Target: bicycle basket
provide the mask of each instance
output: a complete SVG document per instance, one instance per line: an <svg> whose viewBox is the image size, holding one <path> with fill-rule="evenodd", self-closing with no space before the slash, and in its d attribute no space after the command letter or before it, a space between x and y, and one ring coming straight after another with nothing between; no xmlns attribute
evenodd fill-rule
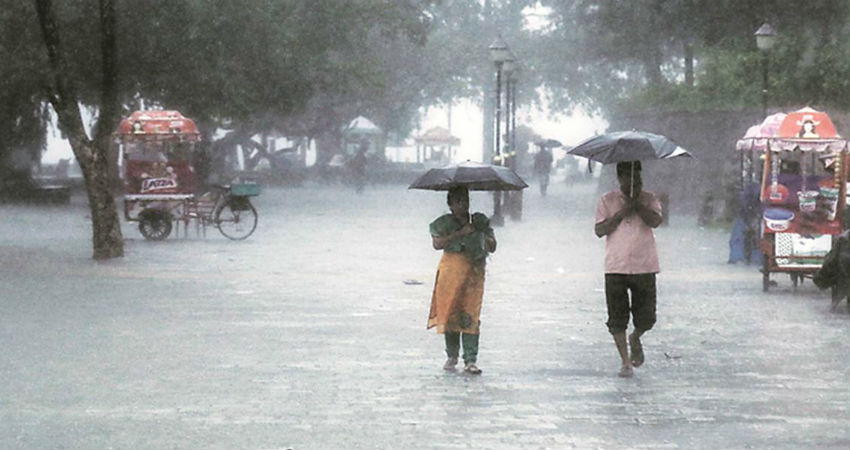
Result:
<svg viewBox="0 0 850 450"><path fill-rule="evenodd" d="M258 196L260 193L260 185L255 183L240 183L236 184L231 184L231 194L234 196Z"/></svg>
<svg viewBox="0 0 850 450"><path fill-rule="evenodd" d="M250 202L248 196L238 196L232 195L230 199L230 204L231 210L236 211L245 211L250 209Z"/></svg>

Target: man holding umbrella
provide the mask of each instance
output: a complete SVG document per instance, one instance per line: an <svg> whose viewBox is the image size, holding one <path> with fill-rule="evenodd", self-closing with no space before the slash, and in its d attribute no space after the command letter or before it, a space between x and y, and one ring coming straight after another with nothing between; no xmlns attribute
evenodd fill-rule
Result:
<svg viewBox="0 0 850 450"><path fill-rule="evenodd" d="M643 131L632 130L611 132L589 138L571 149L568 153L606 164L615 164L620 189L606 194L599 201L595 216L595 235L606 238L605 263L605 285L608 314L607 326L613 337L622 361L620 377L633 377L634 368L644 363L644 356L640 337L655 324L656 294L655 275L660 271L653 230L662 223L661 203L656 195L643 190L640 161L669 159L684 156L691 157L688 151L664 136ZM626 338L630 312L633 319L634 332Z"/></svg>
<svg viewBox="0 0 850 450"><path fill-rule="evenodd" d="M655 275L660 271L653 230L662 223L661 205L659 200L652 192L642 191L641 161L617 162L616 171L620 189L606 193L598 203L595 216L595 234L599 237L606 237L605 262L605 290L608 315L607 326L614 339L622 364L618 375L622 377L633 377L634 369L644 363L644 355L640 338L647 331L652 328L656 320L656 288ZM631 312L634 328L633 333L625 337Z"/></svg>

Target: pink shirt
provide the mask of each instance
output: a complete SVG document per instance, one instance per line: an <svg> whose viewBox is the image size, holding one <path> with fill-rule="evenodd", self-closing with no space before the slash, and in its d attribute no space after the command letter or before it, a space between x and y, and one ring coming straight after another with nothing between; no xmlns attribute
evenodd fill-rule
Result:
<svg viewBox="0 0 850 450"><path fill-rule="evenodd" d="M613 232L606 236L605 263L605 274L635 274L656 273L660 271L653 230L635 213L626 217ZM611 217L625 206L625 196L619 189L603 195L598 204L595 215L596 224ZM642 191L638 201L661 215L661 204L656 195L650 192Z"/></svg>

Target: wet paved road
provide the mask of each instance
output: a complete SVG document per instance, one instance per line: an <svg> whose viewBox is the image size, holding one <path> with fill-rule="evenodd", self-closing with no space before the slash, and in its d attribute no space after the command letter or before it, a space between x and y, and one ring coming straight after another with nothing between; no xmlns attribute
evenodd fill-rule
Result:
<svg viewBox="0 0 850 450"><path fill-rule="evenodd" d="M523 221L496 230L500 248L489 262L483 316L479 378L442 372L442 338L423 329L438 253L431 249L426 224L445 209L443 194L374 186L361 196L336 188L267 189L257 201L261 225L246 242L229 242L212 230L205 239L194 236L157 243L144 242L130 224L125 228L127 257L99 264L90 260L89 225L85 207L45 208L0 205L0 348L0 449L151 449L508 449L850 449L850 365L847 357L850 320L845 308L831 315L827 296L808 282L794 291L786 278L770 294L762 294L760 275L752 268L725 265L727 236L722 231L696 229L694 217L677 217L657 232L663 272L659 277L659 324L645 339L647 362L632 379L617 379L618 359L606 330L601 270L603 242L592 236L593 188L555 186L545 200L529 189ZM490 211L489 196L473 193L472 209Z"/></svg>

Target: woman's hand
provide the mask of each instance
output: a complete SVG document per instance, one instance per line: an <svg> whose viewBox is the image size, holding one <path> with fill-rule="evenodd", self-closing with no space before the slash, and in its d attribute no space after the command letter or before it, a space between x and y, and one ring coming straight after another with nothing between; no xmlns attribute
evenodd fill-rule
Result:
<svg viewBox="0 0 850 450"><path fill-rule="evenodd" d="M455 238L464 236L476 231L474 227L471 223L466 223L462 228L453 233L455 236Z"/></svg>
<svg viewBox="0 0 850 450"><path fill-rule="evenodd" d="M466 223L463 227L445 236L432 238L432 245L435 250L439 250L443 249L447 246L453 241L457 239L467 235L475 231L475 229L471 223Z"/></svg>
<svg viewBox="0 0 850 450"><path fill-rule="evenodd" d="M497 244L493 230L493 229L488 227L485 231L485 242L488 252L492 253L496 251Z"/></svg>

